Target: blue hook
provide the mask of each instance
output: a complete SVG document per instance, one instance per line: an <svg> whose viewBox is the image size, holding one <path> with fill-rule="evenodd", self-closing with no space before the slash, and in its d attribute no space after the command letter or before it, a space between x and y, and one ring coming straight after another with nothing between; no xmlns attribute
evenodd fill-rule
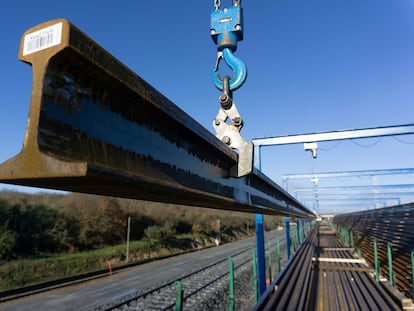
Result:
<svg viewBox="0 0 414 311"><path fill-rule="evenodd" d="M247 77L247 68L243 61L234 56L232 51L228 48L224 48L218 55L216 64L215 68L212 72L214 84L219 90L223 90L223 81L218 74L218 70L220 59L223 58L228 66L231 68L234 74L229 83L230 90L236 90L241 87L244 83Z"/></svg>

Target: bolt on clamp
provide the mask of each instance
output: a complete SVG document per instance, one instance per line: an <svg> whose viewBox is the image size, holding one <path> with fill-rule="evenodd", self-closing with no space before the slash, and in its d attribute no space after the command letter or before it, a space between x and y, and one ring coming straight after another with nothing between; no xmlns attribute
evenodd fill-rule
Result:
<svg viewBox="0 0 414 311"><path fill-rule="evenodd" d="M243 121L231 96L231 92L229 88L229 77L225 76L223 80L224 84L223 92L219 98L221 106L213 123L213 126L216 132L216 136L227 145L233 149L237 150L239 157L237 166L232 171L231 175L234 177L242 177L252 172L253 168L253 144L244 140L240 133L240 131L243 126Z"/></svg>

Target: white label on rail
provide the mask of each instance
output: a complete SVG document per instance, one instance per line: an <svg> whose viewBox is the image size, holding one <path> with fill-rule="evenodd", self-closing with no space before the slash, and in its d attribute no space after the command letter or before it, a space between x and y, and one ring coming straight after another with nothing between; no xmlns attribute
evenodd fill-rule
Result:
<svg viewBox="0 0 414 311"><path fill-rule="evenodd" d="M23 56L27 55L49 48L60 44L62 36L62 22L50 26L28 34L24 36Z"/></svg>

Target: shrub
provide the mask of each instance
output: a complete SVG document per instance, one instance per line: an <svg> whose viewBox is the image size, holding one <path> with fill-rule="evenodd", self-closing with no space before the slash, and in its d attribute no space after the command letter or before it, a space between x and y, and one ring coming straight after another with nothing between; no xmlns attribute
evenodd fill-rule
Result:
<svg viewBox="0 0 414 311"><path fill-rule="evenodd" d="M159 226L155 225L147 227L144 231L145 237L151 240L161 240L163 235L163 231L162 233L163 228Z"/></svg>

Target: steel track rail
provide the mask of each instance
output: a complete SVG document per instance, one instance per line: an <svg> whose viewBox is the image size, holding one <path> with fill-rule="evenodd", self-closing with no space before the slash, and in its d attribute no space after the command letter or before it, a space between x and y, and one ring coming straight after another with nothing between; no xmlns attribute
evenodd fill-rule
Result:
<svg viewBox="0 0 414 311"><path fill-rule="evenodd" d="M19 59L33 66L32 91L28 124L22 152L0 165L0 182L21 185L153 201L266 214L279 214L300 217L314 217L312 212L259 171L255 170L241 178L234 178L238 165L238 155L155 89L65 19L50 21L29 29L22 37Z"/></svg>
<svg viewBox="0 0 414 311"><path fill-rule="evenodd" d="M108 303L97 309L108 310L115 310L131 303L132 302L144 299L149 296L166 290L172 287L177 280L176 278L175 280L168 281L154 288L149 289L149 290L120 298L119 301ZM202 284L197 284L197 287L193 289L185 289L184 302L191 297L195 295L209 286L226 277L229 273L227 268L226 271L218 276L213 278ZM179 279L184 282L185 280L210 270L214 269L219 265L227 264L229 258L225 258L216 261L207 266L201 268L186 274ZM246 253L251 251L251 247L246 247L230 256L233 258L240 256L246 257ZM247 259L243 259L240 263L236 264L234 268L235 270L252 261L249 256ZM171 298L171 302L165 306L161 307L157 306L161 310L167 310L173 308L175 304ZM161 294L157 295L161 297ZM173 296L174 300L175 296Z"/></svg>
<svg viewBox="0 0 414 311"><path fill-rule="evenodd" d="M63 278L18 288L14 289L6 290L0 292L0 303L12 300L17 299L44 292L50 291L56 289L75 285L97 279L105 277L109 275L108 269L96 270L98 271L89 272L84 274L71 276ZM148 263L153 261L179 256L196 251L198 250L194 249L170 255L153 258L144 259L137 262L126 264L125 265L112 267L112 273L116 273L120 271Z"/></svg>
<svg viewBox="0 0 414 311"><path fill-rule="evenodd" d="M105 304L98 308L102 310L119 310L117 309L127 310L136 308L137 306L128 307L129 304L134 303L140 300L150 299L150 297L164 297L164 299L170 299L171 303L167 303L162 306L152 306L158 310L170 310L174 309L175 303L175 295L176 289L173 289L173 286L178 279L182 281L184 291L183 302L186 308L192 309L188 301L193 297L198 295L202 292L209 289L213 285L222 281L229 275L228 262L228 257L225 258L220 259L206 266L186 274L180 278L171 280L151 289L122 297L116 301L113 301ZM234 263L234 269L235 273L239 272L249 264L251 264L252 259L251 256L252 247L246 247L230 255ZM197 282L195 286L193 287L186 286L187 280L188 279L215 269L220 265L224 265L225 272L213 277L206 277L209 279L204 282ZM274 242L276 240L271 238L270 242ZM208 275L212 274L210 271Z"/></svg>
<svg viewBox="0 0 414 311"><path fill-rule="evenodd" d="M65 287L73 286L93 280L110 276L108 269L101 270L80 275L68 277L47 282L31 285L10 290L7 290L0 292L0 303L19 299L36 294L46 292ZM114 274L123 270L161 259L184 255L184 254L193 252L196 250L189 250L177 254L142 260L138 262L116 267L112 267L112 271ZM175 281L176 279L165 282L156 288L152 288L144 293L142 292L136 294L135 297L128 299L129 295L121 298L119 303L111 308L113 309L122 305L124 305L140 296L144 296L156 291L160 288L167 286L171 286ZM216 265L227 261L227 257L226 259L221 259L214 262L209 265L182 276L184 278L198 273L203 270L211 268ZM253 249L250 247L245 247L230 255L234 257ZM186 299L191 296L187 290L185 297ZM240 264L235 266L235 270L239 269L241 266ZM280 245L284 246L284 240L282 240ZM251 261L249 258L246 262ZM197 294L196 290L193 294Z"/></svg>
<svg viewBox="0 0 414 311"><path fill-rule="evenodd" d="M188 294L185 294L183 298L184 302L185 302L190 298L198 294L202 291L209 287L213 284L216 283L229 276L229 271L228 271L206 283L202 286L192 291ZM251 258L246 259L234 266L234 272L235 272L250 263L251 263ZM168 306L164 308L163 307L163 311L170 310L175 306L175 303L173 303Z"/></svg>

